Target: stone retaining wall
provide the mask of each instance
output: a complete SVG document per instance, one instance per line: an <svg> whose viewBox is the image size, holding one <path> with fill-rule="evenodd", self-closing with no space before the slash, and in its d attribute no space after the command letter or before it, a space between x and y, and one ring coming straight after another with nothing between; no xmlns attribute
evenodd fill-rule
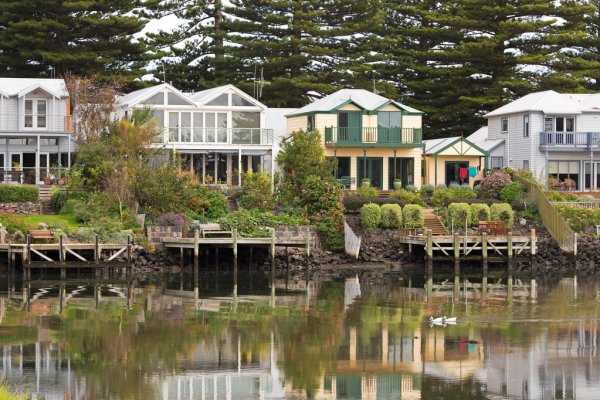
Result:
<svg viewBox="0 0 600 400"><path fill-rule="evenodd" d="M182 227L170 226L148 226L146 230L146 235L148 239L151 243L160 244L162 238L175 237L182 237Z"/></svg>
<svg viewBox="0 0 600 400"><path fill-rule="evenodd" d="M306 233L310 231L311 239L311 247L314 249L319 249L321 248L316 229L315 225L303 225L298 227L280 226L275 229L276 237L287 237L291 238L298 237L305 237Z"/></svg>
<svg viewBox="0 0 600 400"><path fill-rule="evenodd" d="M27 202L23 202L21 203L0 203L0 213L12 214L25 215L40 214L40 207L39 203Z"/></svg>

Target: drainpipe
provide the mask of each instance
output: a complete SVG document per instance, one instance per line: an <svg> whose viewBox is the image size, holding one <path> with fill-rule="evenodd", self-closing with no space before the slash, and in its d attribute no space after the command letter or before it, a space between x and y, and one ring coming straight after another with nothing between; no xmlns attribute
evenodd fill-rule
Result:
<svg viewBox="0 0 600 400"><path fill-rule="evenodd" d="M434 158L435 172L435 176L434 180L435 184L433 185L437 186L438 182L437 175L437 155L435 155Z"/></svg>

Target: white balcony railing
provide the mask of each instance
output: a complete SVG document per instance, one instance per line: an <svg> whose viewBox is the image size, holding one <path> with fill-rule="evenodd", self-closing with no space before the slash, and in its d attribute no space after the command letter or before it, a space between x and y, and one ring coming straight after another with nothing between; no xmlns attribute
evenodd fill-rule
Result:
<svg viewBox="0 0 600 400"><path fill-rule="evenodd" d="M245 145L273 145L273 130L261 128L203 128L177 127L175 128L159 128L159 134L154 138L153 143L158 144L222 144Z"/></svg>

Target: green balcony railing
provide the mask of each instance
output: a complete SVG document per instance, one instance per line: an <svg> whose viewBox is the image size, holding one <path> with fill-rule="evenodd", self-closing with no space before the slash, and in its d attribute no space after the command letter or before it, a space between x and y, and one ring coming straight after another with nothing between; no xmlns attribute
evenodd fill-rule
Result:
<svg viewBox="0 0 600 400"><path fill-rule="evenodd" d="M325 141L326 145L344 146L361 146L365 145L374 146L408 146L412 147L422 145L422 128L393 128L371 127L325 127Z"/></svg>

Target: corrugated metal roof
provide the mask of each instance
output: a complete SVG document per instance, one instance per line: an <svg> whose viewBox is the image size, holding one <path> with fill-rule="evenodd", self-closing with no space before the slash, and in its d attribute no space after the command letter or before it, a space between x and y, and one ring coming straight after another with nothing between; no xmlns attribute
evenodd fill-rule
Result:
<svg viewBox="0 0 600 400"><path fill-rule="evenodd" d="M415 113L421 113L420 111L384 97L363 89L342 89L315 101L287 115L288 116L302 115L307 113L318 112L328 112L350 101L359 107L365 110L373 111L386 104L391 103L408 112Z"/></svg>
<svg viewBox="0 0 600 400"><path fill-rule="evenodd" d="M60 97L69 97L69 94L63 79L24 78L0 78L0 92L6 96L16 96L23 91L39 87L48 91Z"/></svg>
<svg viewBox="0 0 600 400"><path fill-rule="evenodd" d="M492 140L488 139L488 127L486 126L480 128L472 134L466 138L467 140L486 151L490 151L500 145L504 143L504 139L496 139Z"/></svg>

